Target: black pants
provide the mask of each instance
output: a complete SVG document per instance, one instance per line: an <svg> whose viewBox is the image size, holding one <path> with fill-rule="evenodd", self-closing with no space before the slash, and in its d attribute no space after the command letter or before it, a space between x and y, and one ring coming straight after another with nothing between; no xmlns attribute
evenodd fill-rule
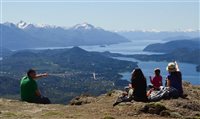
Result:
<svg viewBox="0 0 200 119"><path fill-rule="evenodd" d="M32 102L31 100L31 103L44 104L51 104L51 102L47 97L40 96L36 97Z"/></svg>

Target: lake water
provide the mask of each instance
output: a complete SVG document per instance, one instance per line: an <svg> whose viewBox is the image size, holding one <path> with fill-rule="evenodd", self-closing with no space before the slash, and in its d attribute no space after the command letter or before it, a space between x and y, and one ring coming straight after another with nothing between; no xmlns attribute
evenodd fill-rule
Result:
<svg viewBox="0 0 200 119"><path fill-rule="evenodd" d="M146 40L140 40L136 41L128 42L117 44L109 45L99 46L101 45L85 46L79 46L79 47L88 51L96 51L100 52L109 51L113 53L130 54L162 54L160 53L146 52L142 51L145 47L146 45L159 42L158 40L150 40L152 41ZM70 46L66 47L51 47L33 48L36 50L54 49L60 49L71 48L74 46ZM162 40L161 42L163 42Z"/></svg>
<svg viewBox="0 0 200 119"><path fill-rule="evenodd" d="M113 53L130 54L161 54L159 53L146 52L142 51L147 45L154 43L162 42L164 41L152 40L136 40L138 41L134 41L125 43L116 44L112 45L98 46L100 45L92 46L78 46L88 51L96 51L100 52L109 51ZM129 58L119 57L117 59L125 60L130 61L137 61L139 66L143 71L147 79L148 83L149 83L149 76L153 76L153 72L154 68L158 67L161 69L161 73L163 77L164 80L168 73L166 70L166 67L168 63L169 62L157 62L151 61L147 62L139 61L133 58ZM182 73L183 79L184 80L188 81L195 85L200 85L200 73L198 72L196 72L196 65L193 64L183 63L178 62L180 69ZM124 72L123 74L122 72L123 78L123 79L128 80L130 80L130 72ZM70 47L62 47L44 48L37 48L40 49L56 49L67 48L71 48L72 46Z"/></svg>
<svg viewBox="0 0 200 119"><path fill-rule="evenodd" d="M149 76L153 76L154 74L154 69L158 67L159 69L160 67L162 78L163 76L163 83L165 79L168 74L167 70L166 72L166 67L168 63L169 62L158 62L150 61L146 62L135 60L137 59L131 58L117 57L117 59L130 61L134 61L138 62L138 65L142 70L144 74L147 79L147 83L150 83L149 78ZM189 81L191 83L195 85L200 85L200 73L198 72L196 72L196 65L193 64L183 63L178 62L180 70L181 70L182 74L183 81L184 80ZM120 74L124 75L123 76L122 80L123 79L130 81L131 76L131 72L125 72Z"/></svg>
<svg viewBox="0 0 200 119"><path fill-rule="evenodd" d="M94 46L79 46L82 48L88 51L98 51L100 52L109 51L113 53L130 54L156 54L151 52L146 52L142 51L148 44L155 43L159 42L160 41L155 41L143 40L141 41L134 41L126 43L117 44L105 46L106 47ZM138 62L138 65L143 71L146 77L149 84L149 76L153 76L154 74L154 69L158 67L161 69L161 74L163 78L164 81L165 79L168 74L167 70L166 72L166 67L168 63L169 62L158 62L150 61L146 62L137 60L133 58L117 57L117 59ZM200 85L200 73L198 72L196 72L196 65L187 63L182 63L178 62L180 70L181 70L182 74L183 80L189 81L191 83L195 85ZM125 72L120 74L124 75L122 79L128 80L130 81L131 72ZM160 53L155 53L158 54Z"/></svg>
<svg viewBox="0 0 200 119"><path fill-rule="evenodd" d="M98 51L100 52L109 51L113 53L129 54L161 54L159 53L146 52L142 51L145 47L146 46L153 43L157 43L159 41L155 40L150 40L152 41L146 40L142 40L140 41L135 41L123 43L110 45L105 45L105 47L102 47L98 45L94 46L79 46L82 48L88 51Z"/></svg>

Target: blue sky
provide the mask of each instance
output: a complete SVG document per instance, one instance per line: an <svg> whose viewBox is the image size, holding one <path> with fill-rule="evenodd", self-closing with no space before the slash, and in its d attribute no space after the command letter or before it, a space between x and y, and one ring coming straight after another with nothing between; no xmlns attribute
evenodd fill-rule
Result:
<svg viewBox="0 0 200 119"><path fill-rule="evenodd" d="M91 0L80 0L76 2L73 1L67 2L63 0L58 2L54 0L43 0L41 3L41 0L26 0L26 2L22 0L1 0L1 7L1 22L12 22L16 23L21 20L32 23L37 24L46 24L62 26L70 27L78 23L87 22L96 26L101 27L108 30L129 30L134 29L138 30L147 29L155 29L163 31L193 29L199 29L199 0L180 0L170 1L164 0L156 1L156 0L145 2L145 0L141 1L136 0L122 1L118 0L106 1L99 0L95 2Z"/></svg>

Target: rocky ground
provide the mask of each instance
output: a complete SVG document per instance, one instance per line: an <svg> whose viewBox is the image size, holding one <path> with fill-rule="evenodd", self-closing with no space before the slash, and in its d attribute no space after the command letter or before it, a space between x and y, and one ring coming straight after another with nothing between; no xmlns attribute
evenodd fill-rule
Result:
<svg viewBox="0 0 200 119"><path fill-rule="evenodd" d="M140 102L136 102L122 103L114 107L112 105L115 101L118 96L120 95L121 91L112 91L98 97L82 96L74 98L69 105L64 105L56 104L44 105L34 104L13 100L0 98L0 118L5 119L27 119L31 118L36 119L57 119L55 118L62 119L135 119L145 119L143 118L150 119L152 118L157 119L177 118L190 119L200 119L200 86L193 86L188 83L184 83L184 91L188 96L184 99L182 98L166 100L162 100L158 102L144 103Z"/></svg>

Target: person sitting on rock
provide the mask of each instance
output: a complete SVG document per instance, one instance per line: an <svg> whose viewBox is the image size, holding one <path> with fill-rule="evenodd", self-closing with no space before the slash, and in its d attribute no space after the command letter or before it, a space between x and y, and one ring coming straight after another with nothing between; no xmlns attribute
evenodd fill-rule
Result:
<svg viewBox="0 0 200 119"><path fill-rule="evenodd" d="M146 102L147 100L146 92L147 86L146 79L141 69L139 68L137 68L133 70L131 80L132 87L134 88L133 94L133 98L135 101L139 101Z"/></svg>
<svg viewBox="0 0 200 119"><path fill-rule="evenodd" d="M119 103L126 102L131 102L133 99L133 91L132 84L130 84L124 88L125 90L122 94L122 96L118 97L114 104L112 105L115 106L119 104Z"/></svg>
<svg viewBox="0 0 200 119"><path fill-rule="evenodd" d="M182 80L182 75L180 71L179 67L176 61L174 62L170 62L166 68L166 69L169 73L169 74L166 79L167 83L167 87L171 88L175 88L178 92L178 95L181 96L183 95Z"/></svg>
<svg viewBox="0 0 200 119"><path fill-rule="evenodd" d="M39 78L47 77L48 75L47 73L41 74L36 74L36 71L32 69L29 69L27 72L27 76L24 76L21 80L20 85L20 89L21 87L20 93L22 101L26 101L32 103L45 104L49 104L51 103L49 99L47 97L43 97L40 92L38 88L37 84L35 80Z"/></svg>
<svg viewBox="0 0 200 119"><path fill-rule="evenodd" d="M125 93L124 91L123 96L127 96L127 98L132 98L133 94L133 91L132 84L129 84L129 85L125 87Z"/></svg>
<svg viewBox="0 0 200 119"><path fill-rule="evenodd" d="M159 91L160 90L160 86L162 86L162 76L160 74L160 69L158 68L157 67L154 71L155 75L152 79L151 75L149 78L150 78L150 82L153 84L148 86L150 88L148 92L147 91L147 96L149 96L150 95L152 91Z"/></svg>
<svg viewBox="0 0 200 119"><path fill-rule="evenodd" d="M131 83L126 89L125 87L126 92L122 94L122 96L118 98L114 104L112 105L115 106L122 102L131 102L132 100L144 102L148 101L146 94L146 90L147 86L146 79L143 74L142 70L139 68L137 68L133 70L131 79Z"/></svg>
<svg viewBox="0 0 200 119"><path fill-rule="evenodd" d="M162 87L162 76L160 75L160 71L161 72L159 68L156 68L154 71L155 75L152 79L151 75L149 78L150 78L150 82L151 82L153 86L151 87L155 89L153 90L159 90L160 88L161 85Z"/></svg>

